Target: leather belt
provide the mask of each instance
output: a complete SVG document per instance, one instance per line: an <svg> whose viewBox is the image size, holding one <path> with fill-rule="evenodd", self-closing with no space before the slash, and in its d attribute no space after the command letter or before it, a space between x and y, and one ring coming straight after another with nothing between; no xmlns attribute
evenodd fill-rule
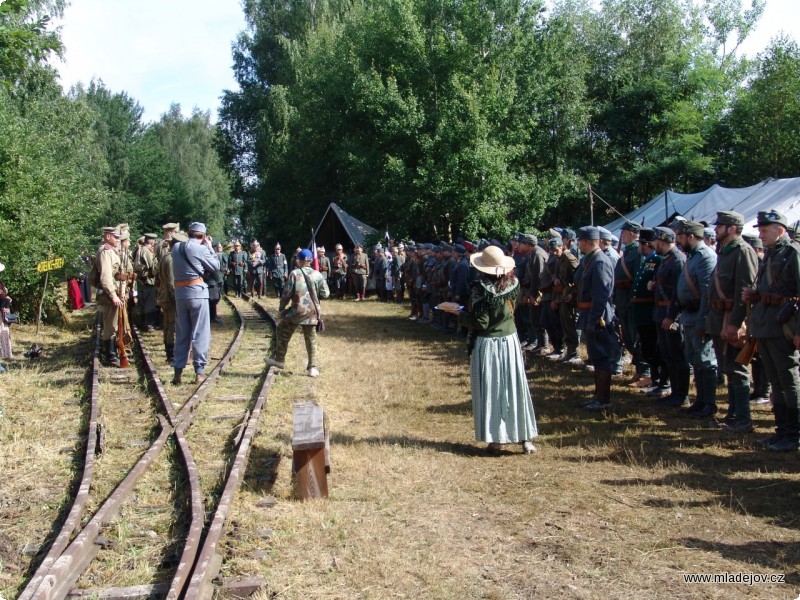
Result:
<svg viewBox="0 0 800 600"><path fill-rule="evenodd" d="M592 306L592 302L590 301L588 302L578 302L577 307L581 310L586 309L590 309Z"/></svg>
<svg viewBox="0 0 800 600"><path fill-rule="evenodd" d="M666 307L670 306L671 302L670 300L658 300L657 302L657 306L662 307Z"/></svg>
<svg viewBox="0 0 800 600"><path fill-rule="evenodd" d="M635 297L631 299L632 304L633 303L652 303L656 301L653 297Z"/></svg>
<svg viewBox="0 0 800 600"><path fill-rule="evenodd" d="M750 299L754 302L760 302L768 305L779 306L793 299L793 297L780 295L781 294L775 294L764 292L760 292Z"/></svg>
<svg viewBox="0 0 800 600"><path fill-rule="evenodd" d="M716 310L720 310L730 312L733 308L733 300L714 299L709 301L709 305L712 309Z"/></svg>
<svg viewBox="0 0 800 600"><path fill-rule="evenodd" d="M197 284L203 283L204 280L200 277L191 280L175 281L175 287L184 287Z"/></svg>

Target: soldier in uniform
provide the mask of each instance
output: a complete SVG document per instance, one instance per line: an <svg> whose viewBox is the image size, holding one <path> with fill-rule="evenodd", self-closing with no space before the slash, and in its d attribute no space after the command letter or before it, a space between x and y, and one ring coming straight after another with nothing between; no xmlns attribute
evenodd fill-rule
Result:
<svg viewBox="0 0 800 600"><path fill-rule="evenodd" d="M140 319L143 329L148 332L153 331L157 324L157 312L155 282L156 267L155 244L157 236L153 233L144 233L145 243L137 254L134 266L139 284L139 297Z"/></svg>
<svg viewBox="0 0 800 600"><path fill-rule="evenodd" d="M237 239L234 244L234 250L229 254L228 261L228 267L233 276L234 295L239 298L245 290L245 276L247 265L248 257L246 252L242 250L242 243Z"/></svg>
<svg viewBox="0 0 800 600"><path fill-rule="evenodd" d="M184 243L176 243L171 250L173 262L173 273L175 289L176 315L176 337L174 357L172 364L174 371L173 384L177 385L182 382L182 372L188 361L189 350L192 349L193 365L196 376L195 383L203 383L207 377L204 370L208 362L208 350L210 343L210 330L208 294L208 288L203 278L204 273L219 270L220 266L210 240L206 235L206 228L203 223L196 222L189 224L188 241Z"/></svg>
<svg viewBox="0 0 800 600"><path fill-rule="evenodd" d="M753 389L750 395L751 404L757 405L766 404L771 404L771 387L765 371L763 362L757 349L751 362L751 376ZM758 261L758 269L762 268L764 256L764 250L763 243L756 233L755 235L743 235L743 239L751 246L756 254Z"/></svg>
<svg viewBox="0 0 800 600"><path fill-rule="evenodd" d="M797 298L800 293L800 243L790 239L787 233L788 223L786 216L774 210L759 212L757 218L759 236L766 249L764 263L758 273L755 288L744 289L742 296L744 301L752 304L749 326L751 335L757 339L758 347L772 390L776 429L773 435L757 441L758 446L777 452L795 452L800 442L800 378L798 374L800 339L800 329L796 315Z"/></svg>
<svg viewBox="0 0 800 600"><path fill-rule="evenodd" d="M259 241L254 241L251 246L252 250L248 260L248 268L251 287L251 292L260 298L264 291L264 274L266 259L266 255L262 249Z"/></svg>
<svg viewBox="0 0 800 600"><path fill-rule="evenodd" d="M220 269L218 279L221 279L221 293L227 295L228 291L228 276L230 272L228 265L228 258L224 252L222 243L218 241L215 245L215 252L221 268Z"/></svg>
<svg viewBox="0 0 800 600"><path fill-rule="evenodd" d="M383 302L387 301L386 279L388 271L388 264L382 244L378 243L373 248L373 262L371 271L375 284L375 289L378 300Z"/></svg>
<svg viewBox="0 0 800 600"><path fill-rule="evenodd" d="M273 255L270 256L269 263L269 278L275 290L276 297L280 298L282 294L285 282L288 275L288 265L286 257L281 251L281 245L276 242Z"/></svg>
<svg viewBox="0 0 800 600"><path fill-rule="evenodd" d="M178 223L167 223L162 226L162 241L156 245L155 250L156 261L160 260L164 255L169 253L171 247L170 240L174 232L178 231L180 227Z"/></svg>
<svg viewBox="0 0 800 600"><path fill-rule="evenodd" d="M649 365L642 355L638 331L632 320L631 301L631 288L633 284L634 276L638 271L642 258L639 248L639 238L641 226L627 220L622 226L620 235L622 246L622 256L615 266L615 285L614 300L617 317L620 322L624 347L630 354L636 371L633 379L628 382L632 387L651 387L652 379Z"/></svg>
<svg viewBox="0 0 800 600"><path fill-rule="evenodd" d="M364 301L366 293L366 281L370 274L369 259L363 251L363 247L360 243L356 243L350 267L350 271L353 276L353 282L355 294L355 301Z"/></svg>
<svg viewBox="0 0 800 600"><path fill-rule="evenodd" d="M175 298L175 282L173 274L173 260L171 252L165 252L158 262L159 276L159 282L157 302L161 308L163 316L163 340L167 362L171 363L174 359L176 307ZM188 241L188 236L182 232L173 231L167 241L170 248L176 243Z"/></svg>
<svg viewBox="0 0 800 600"><path fill-rule="evenodd" d="M531 339L526 349L532 351L546 347L546 340L545 329L542 322L542 295L540 288L545 273L548 254L538 243L538 239L533 234L526 234L526 243L530 246L530 250L526 267L526 273L524 278L527 283L527 287L523 292L526 298L525 303L529 308L530 316Z"/></svg>
<svg viewBox="0 0 800 600"><path fill-rule="evenodd" d="M713 337L719 369L723 370L727 379L728 395L728 409L725 419L727 433L747 433L753 430L749 404L750 382L748 366L736 363L736 358L745 341L745 332L742 328L746 317L746 306L742 298L743 289L753 287L757 269L757 258L754 251L743 239L741 235L745 217L738 212L722 211L717 213L715 228L717 244L717 261L708 290L709 296L709 310L706 325L707 333Z"/></svg>
<svg viewBox="0 0 800 600"><path fill-rule="evenodd" d="M278 369L283 369L289 342L298 325L302 327L308 356L307 373L309 377L319 377L319 364L317 360L317 344L316 327L321 311L320 300L329 297L329 289L323 275L309 267L312 259L311 251L304 249L299 252L297 258L298 266L290 274L279 305L281 317L276 330L275 355L266 359L267 364Z"/></svg>
<svg viewBox="0 0 800 600"><path fill-rule="evenodd" d="M615 268L617 262L621 257L613 245L615 238L610 231L603 227L599 227L600 243L600 249L611 259L612 268Z"/></svg>
<svg viewBox="0 0 800 600"><path fill-rule="evenodd" d="M120 240L119 251L121 263L120 272L126 274L126 280L120 282L118 290L118 295L123 302L122 310L124 311L123 320L125 330L123 334L123 339L128 343L132 338L129 316L135 306L135 302L131 290L132 286L135 286L136 274L134 273L132 256L130 250L130 233L128 224L121 224L116 226L120 233Z"/></svg>
<svg viewBox="0 0 800 600"><path fill-rule="evenodd" d="M653 314L655 303L654 284L653 280L657 269L662 259L656 252L654 244L655 232L651 229L640 229L639 249L642 259L631 288L631 324L637 328L643 357L650 367L654 387L648 391L648 396L659 398L666 396L670 393L665 373L662 368L664 364L658 349L658 336Z"/></svg>
<svg viewBox="0 0 800 600"><path fill-rule="evenodd" d="M554 301L555 295L553 283L557 275L559 257L563 250L563 243L560 237L552 237L548 243L549 255L539 288L542 295L542 322L552 346L552 350L548 355L546 346L536 350L535 354L544 355L549 358L560 358L563 352L563 333L558 312L558 305Z"/></svg>
<svg viewBox="0 0 800 600"><path fill-rule="evenodd" d="M406 259L406 245L401 242L393 249L392 264L391 265L396 302L402 302L405 295L406 280L404 277L404 267Z"/></svg>
<svg viewBox="0 0 800 600"><path fill-rule="evenodd" d="M318 258L319 271L323 276L325 280L329 285L329 289L330 287L331 263L330 259L326 256L326 250L324 246L321 246L317 248Z"/></svg>
<svg viewBox="0 0 800 600"><path fill-rule="evenodd" d="M574 281L574 276L578 267L579 261L576 255L563 245L558 257L557 273L553 283L554 298L553 302L557 307L566 349L563 357L555 357L562 362L580 361L577 351L579 342L576 323L576 287ZM562 242L570 236L574 237L574 232L565 229L562 233Z"/></svg>
<svg viewBox="0 0 800 600"><path fill-rule="evenodd" d="M348 258L343 249L342 245L337 243L335 246L335 254L331 262L332 283L332 287L336 292L337 299L343 299L347 288Z"/></svg>
<svg viewBox="0 0 800 600"><path fill-rule="evenodd" d="M102 322L101 343L101 358L104 366L120 367L116 338L118 326L118 311L123 305L123 301L117 293L119 283L123 278L127 279L126 275L120 272L121 261L117 249L119 245L120 234L118 229L106 226L103 230L103 242L96 255L95 260L96 280L92 282L96 289L96 301Z"/></svg>
<svg viewBox="0 0 800 600"><path fill-rule="evenodd" d="M590 411L603 411L611 408L611 381L619 357L620 343L617 333L612 301L614 278L613 268L609 257L599 249L599 239L600 233L597 227L588 226L580 229L578 238L581 252L584 256L577 301L579 313L578 326L584 332L589 361L594 366L595 386L595 396L582 407Z"/></svg>
<svg viewBox="0 0 800 600"><path fill-rule="evenodd" d="M711 283L711 275L716 263L716 254L704 243L703 224L692 221L682 221L681 232L677 238L687 257L682 276L678 278L677 293L681 309L680 321L684 328L684 348L687 360L693 366L697 396L694 403L686 410L688 415L699 418L705 418L713 415L717 412L716 401L717 365L711 337L706 334L706 320L708 312L708 288Z"/></svg>
<svg viewBox="0 0 800 600"><path fill-rule="evenodd" d="M657 252L663 259L655 274L655 300L654 319L657 327L658 345L661 357L665 361L671 385L671 394L663 400L667 406L680 407L688 401L690 374L690 367L683 350L682 329L677 319L680 309L677 293L678 280L682 275L686 257L675 245L676 234L670 227L656 227L654 231L656 235L655 246Z"/></svg>

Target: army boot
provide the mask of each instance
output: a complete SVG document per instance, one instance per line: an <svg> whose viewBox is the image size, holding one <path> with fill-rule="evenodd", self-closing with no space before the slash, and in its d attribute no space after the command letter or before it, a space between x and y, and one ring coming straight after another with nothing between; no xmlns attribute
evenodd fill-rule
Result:
<svg viewBox="0 0 800 600"><path fill-rule="evenodd" d="M120 368L120 361L116 349L117 344L115 338L112 337L111 339L104 341L106 348L105 352L106 356L106 366Z"/></svg>
<svg viewBox="0 0 800 600"><path fill-rule="evenodd" d="M182 382L182 369L179 369L175 368L174 371L174 376L172 380L172 384L175 385L180 385Z"/></svg>
<svg viewBox="0 0 800 600"><path fill-rule="evenodd" d="M166 359L168 363L171 363L174 359L174 345L165 345L165 349Z"/></svg>

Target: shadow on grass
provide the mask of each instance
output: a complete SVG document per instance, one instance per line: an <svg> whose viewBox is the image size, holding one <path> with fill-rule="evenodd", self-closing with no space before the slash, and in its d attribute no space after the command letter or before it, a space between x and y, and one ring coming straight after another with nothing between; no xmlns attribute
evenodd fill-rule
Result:
<svg viewBox="0 0 800 600"><path fill-rule="evenodd" d="M405 435L386 436L365 438L360 438L341 433L333 432L331 436L331 445L342 445L365 444L371 446L391 446L396 445L406 448L430 449L440 452L470 457L482 457L489 456L485 446L482 442L475 442L475 445L443 440L431 440ZM509 444L509 450L502 450L499 455L508 455L519 453L519 444Z"/></svg>
<svg viewBox="0 0 800 600"><path fill-rule="evenodd" d="M276 481L282 457L278 451L273 450L254 444L251 448L244 476L244 483L250 491L257 493L270 493L272 490Z"/></svg>
<svg viewBox="0 0 800 600"><path fill-rule="evenodd" d="M715 542L691 537L678 540L685 548L714 552L725 558L743 563L757 565L765 569L767 573L783 573L786 577L785 583L792 585L800 584L800 573L795 569L800 557L800 542L760 541L753 541L737 544ZM784 570L790 565L794 567L794 571L788 572Z"/></svg>

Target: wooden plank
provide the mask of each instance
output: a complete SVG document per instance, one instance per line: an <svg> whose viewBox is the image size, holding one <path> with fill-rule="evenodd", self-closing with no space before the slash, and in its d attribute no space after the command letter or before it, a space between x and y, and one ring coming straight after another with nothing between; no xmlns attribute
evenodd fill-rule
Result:
<svg viewBox="0 0 800 600"><path fill-rule="evenodd" d="M232 578L222 578L221 594L226 597L233 598L243 599L248 597L265 586L265 579L261 576L253 576L255 577Z"/></svg>
<svg viewBox="0 0 800 600"><path fill-rule="evenodd" d="M324 418L323 409L319 405L309 402L303 402L294 404L293 413L294 426L293 431L292 446L294 451L317 449L325 447Z"/></svg>
<svg viewBox="0 0 800 600"><path fill-rule="evenodd" d="M325 451L323 446L322 448L294 451L294 459L296 491L298 499L327 498L328 494L327 478L325 468Z"/></svg>
<svg viewBox="0 0 800 600"><path fill-rule="evenodd" d="M70 598L91 598L101 600L145 600L151 598L160 598L168 591L169 585L166 581L161 583L141 585L137 586L119 587L100 589L76 589L70 590L66 597Z"/></svg>

